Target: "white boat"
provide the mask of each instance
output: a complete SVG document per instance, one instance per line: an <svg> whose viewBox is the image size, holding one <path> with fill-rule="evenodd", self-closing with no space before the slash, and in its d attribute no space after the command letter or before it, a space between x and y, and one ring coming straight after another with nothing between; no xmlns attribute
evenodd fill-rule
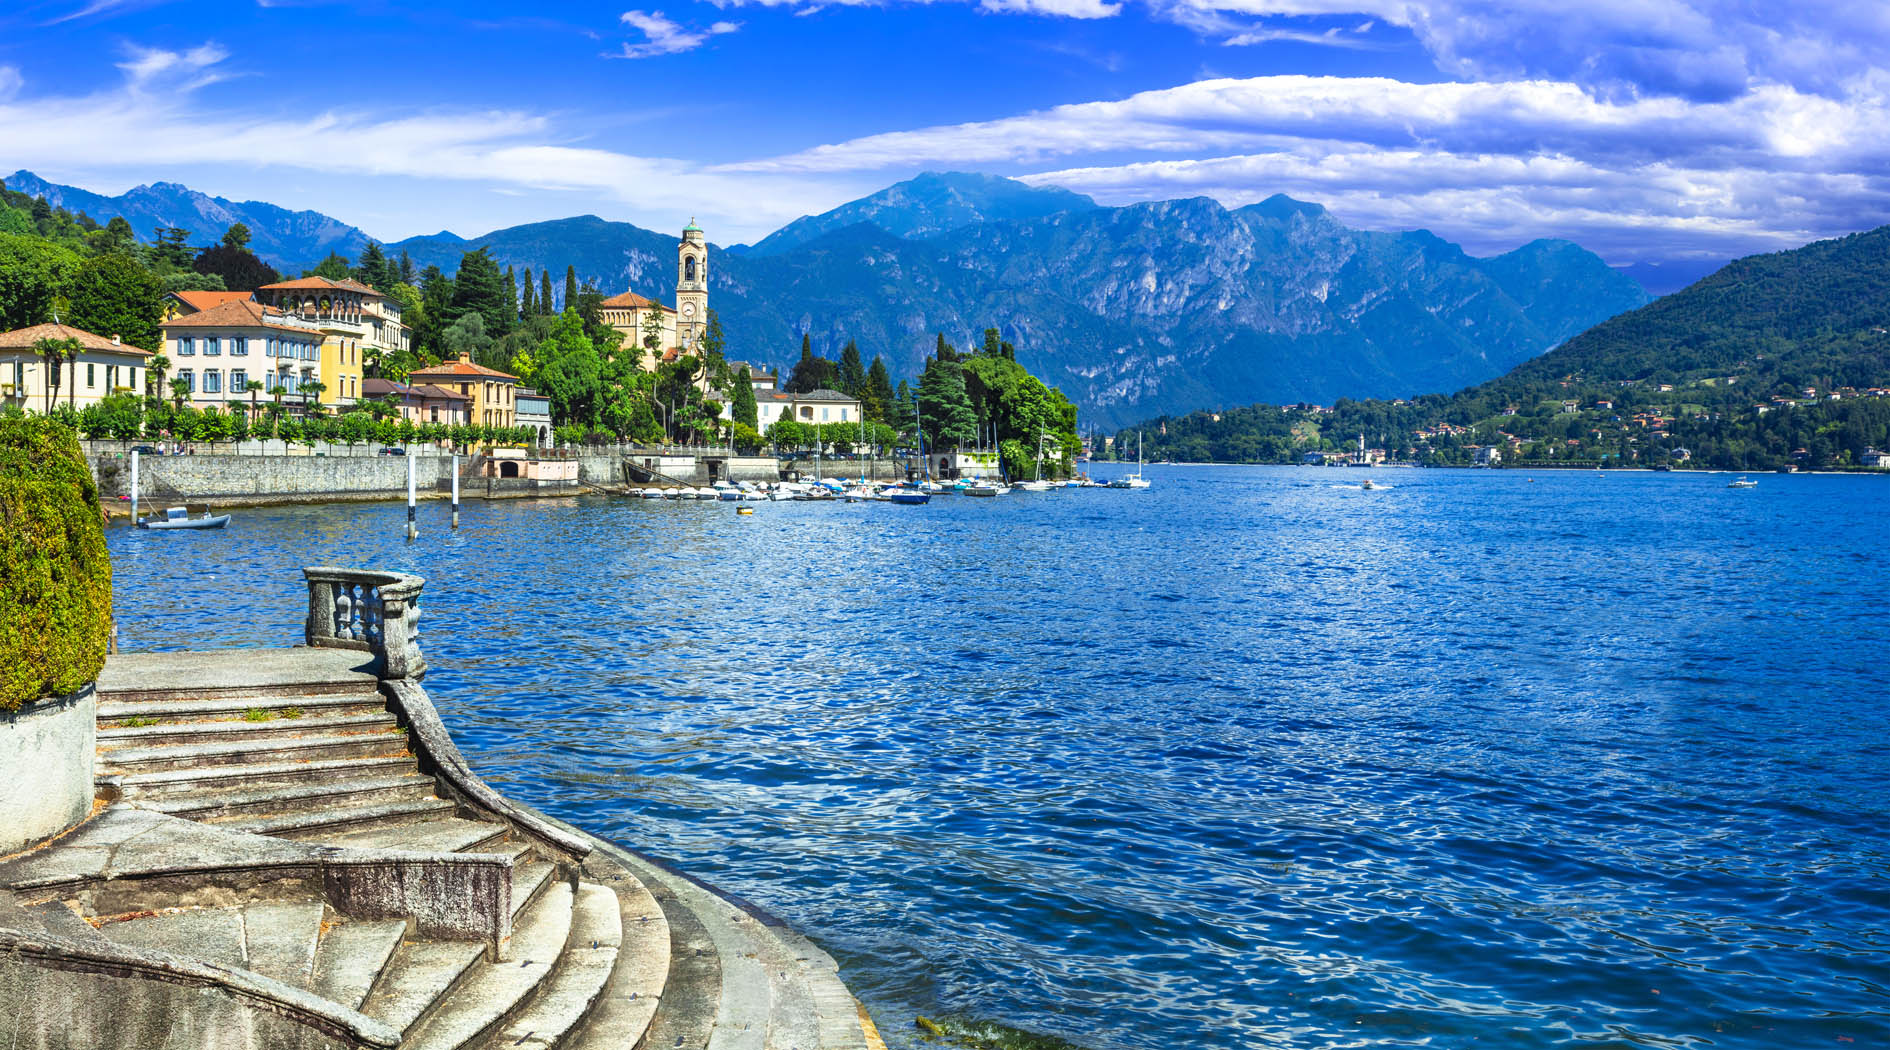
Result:
<svg viewBox="0 0 1890 1050"><path fill-rule="evenodd" d="M1373 491L1376 487L1371 479L1367 478L1362 480L1360 487L1362 491Z"/></svg>
<svg viewBox="0 0 1890 1050"><path fill-rule="evenodd" d="M663 492L659 489L651 488L641 490L638 494L642 499L651 500L661 500L664 496Z"/></svg>
<svg viewBox="0 0 1890 1050"><path fill-rule="evenodd" d="M964 486L961 491L963 495L971 497L983 497L987 498L999 496L1006 489L1002 486L981 480Z"/></svg>
<svg viewBox="0 0 1890 1050"><path fill-rule="evenodd" d="M1142 435L1138 430L1138 450L1137 471L1123 477L1111 480L1107 486L1113 489L1146 489L1150 487L1150 482L1143 477L1142 448Z"/></svg>
<svg viewBox="0 0 1890 1050"><path fill-rule="evenodd" d="M698 488L693 491L693 495L695 499L709 501L720 499L719 495L714 488Z"/></svg>
<svg viewBox="0 0 1890 1050"><path fill-rule="evenodd" d="M1015 487L1025 491L1041 492L1063 487L1060 483L1044 480L1033 480L1018 483Z"/></svg>
<svg viewBox="0 0 1890 1050"><path fill-rule="evenodd" d="M166 509L164 518L142 519L136 522L138 528L153 530L189 529L220 529L226 527L230 519L229 514L213 515L207 512L196 518L189 518L186 507L172 507Z"/></svg>
<svg viewBox="0 0 1890 1050"><path fill-rule="evenodd" d="M1744 476L1742 476L1729 483L1727 487L1733 489L1743 489L1756 488L1759 482L1751 480Z"/></svg>

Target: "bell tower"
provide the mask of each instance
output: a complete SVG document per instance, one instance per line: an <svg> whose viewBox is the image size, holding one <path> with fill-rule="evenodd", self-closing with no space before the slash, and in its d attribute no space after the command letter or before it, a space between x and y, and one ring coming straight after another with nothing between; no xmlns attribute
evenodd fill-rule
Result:
<svg viewBox="0 0 1890 1050"><path fill-rule="evenodd" d="M676 304L676 342L684 351L693 353L707 327L707 271L708 255L703 232L693 218L684 230L678 249L678 270Z"/></svg>

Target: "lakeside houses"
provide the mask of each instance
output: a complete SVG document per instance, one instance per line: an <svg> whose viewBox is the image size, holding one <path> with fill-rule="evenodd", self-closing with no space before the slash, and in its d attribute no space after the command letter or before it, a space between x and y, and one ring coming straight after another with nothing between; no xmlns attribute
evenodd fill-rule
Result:
<svg viewBox="0 0 1890 1050"><path fill-rule="evenodd" d="M536 436L536 442L539 447L553 447L554 441L549 396L529 388L518 388L515 392L515 425L532 429Z"/></svg>
<svg viewBox="0 0 1890 1050"><path fill-rule="evenodd" d="M444 387L470 399L468 423L503 428L516 426L517 376L471 362L469 354L461 353L457 359L433 366L412 370L409 374L410 381Z"/></svg>
<svg viewBox="0 0 1890 1050"><path fill-rule="evenodd" d="M385 401L394 405L400 417L418 424L434 423L457 425L470 422L471 398L440 386L427 384L414 385L378 378L368 378L363 381L363 400Z"/></svg>
<svg viewBox="0 0 1890 1050"><path fill-rule="evenodd" d="M53 322L0 333L0 406L45 413L55 393L61 404L70 404L81 410L114 393L142 393L148 383L150 352L122 342L117 335L107 337ZM78 355L50 368L33 345L44 338L77 340L82 348ZM57 371L57 384L52 382Z"/></svg>
<svg viewBox="0 0 1890 1050"><path fill-rule="evenodd" d="M758 430L764 433L770 425L785 418L812 425L831 423L858 423L863 419L861 400L831 389L819 389L804 393L789 393L770 389L756 392Z"/></svg>
<svg viewBox="0 0 1890 1050"><path fill-rule="evenodd" d="M321 331L323 338L320 348L321 405L344 408L360 399L364 357L378 359L381 355L404 348L408 338L399 322L398 305L371 287L352 280L339 281L323 277L307 277L263 286L257 290L257 300Z"/></svg>
<svg viewBox="0 0 1890 1050"><path fill-rule="evenodd" d="M197 408L237 403L247 406L256 399L248 389L249 382L261 382L267 396L291 406L306 407L309 392L319 380L320 350L325 335L313 326L297 323L251 299L229 299L202 311L180 314L160 325L161 344L171 363L170 378L183 381L188 391L184 399ZM172 397L169 389L154 392L161 400Z"/></svg>
<svg viewBox="0 0 1890 1050"><path fill-rule="evenodd" d="M677 288L673 308L629 290L601 302L601 320L624 336L623 346L640 348L642 368L653 372L659 364L673 361L694 351L707 331L708 313L708 252L703 229L692 219L686 227L677 246Z"/></svg>

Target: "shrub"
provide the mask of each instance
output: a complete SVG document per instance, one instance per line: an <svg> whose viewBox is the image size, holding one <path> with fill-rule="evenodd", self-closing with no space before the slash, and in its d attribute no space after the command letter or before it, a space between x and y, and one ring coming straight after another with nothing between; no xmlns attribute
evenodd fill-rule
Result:
<svg viewBox="0 0 1890 1050"><path fill-rule="evenodd" d="M96 487L71 429L41 417L0 418L0 704L7 711L42 697L68 694L95 680L104 664L111 625L111 565L103 531Z"/></svg>

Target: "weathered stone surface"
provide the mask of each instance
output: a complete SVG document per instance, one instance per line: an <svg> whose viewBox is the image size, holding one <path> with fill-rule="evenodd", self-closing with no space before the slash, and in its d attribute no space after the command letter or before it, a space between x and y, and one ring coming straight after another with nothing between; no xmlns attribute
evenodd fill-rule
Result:
<svg viewBox="0 0 1890 1050"><path fill-rule="evenodd" d="M340 921L323 937L318 948L311 991L344 1006L358 1010L408 932L406 923L400 920Z"/></svg>
<svg viewBox="0 0 1890 1050"><path fill-rule="evenodd" d="M410 1050L452 1050L503 1023L559 964L571 928L573 916L573 894L569 885L555 885L520 917L505 963L478 963L460 988L441 1002L420 1026L406 1034L402 1045Z"/></svg>
<svg viewBox="0 0 1890 1050"><path fill-rule="evenodd" d="M97 694L89 687L71 697L29 704L14 712L0 711L0 856L57 835L86 818L94 796L93 763Z"/></svg>
<svg viewBox="0 0 1890 1050"><path fill-rule="evenodd" d="M500 1046L550 1050L580 1023L607 981L619 957L622 934L620 910L616 896L609 888L593 883L579 883L568 942L553 974L527 1009L518 1013L490 1041Z"/></svg>
<svg viewBox="0 0 1890 1050"><path fill-rule="evenodd" d="M98 682L98 691L119 702L235 693L245 696L260 696L287 689L323 692L371 690L377 682L374 674L361 669L367 660L361 652L299 647L293 648L114 654L109 658Z"/></svg>

